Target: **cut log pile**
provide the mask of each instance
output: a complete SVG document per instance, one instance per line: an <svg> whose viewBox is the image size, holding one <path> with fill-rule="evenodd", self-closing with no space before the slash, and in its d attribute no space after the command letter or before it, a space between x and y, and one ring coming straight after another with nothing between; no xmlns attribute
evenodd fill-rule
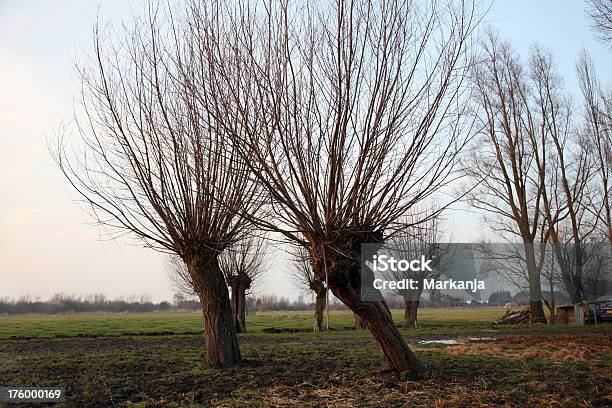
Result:
<svg viewBox="0 0 612 408"><path fill-rule="evenodd" d="M501 318L494 321L492 323L493 326L500 325L523 324L529 323L530 314L529 309L524 309L526 310L516 311L508 310Z"/></svg>

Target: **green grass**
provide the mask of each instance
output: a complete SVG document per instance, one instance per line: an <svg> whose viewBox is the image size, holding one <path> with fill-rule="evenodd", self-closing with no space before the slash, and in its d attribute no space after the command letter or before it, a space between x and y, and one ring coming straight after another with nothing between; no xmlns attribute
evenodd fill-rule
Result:
<svg viewBox="0 0 612 408"><path fill-rule="evenodd" d="M0 317L0 339L15 338L45 338L91 336L119 336L132 333L137 334L152 334L166 332L176 334L192 334L201 332L202 319L200 313L144 313L142 314L99 314L85 315L81 314L48 316L10 316Z"/></svg>
<svg viewBox="0 0 612 408"><path fill-rule="evenodd" d="M19 338L41 338L110 336L168 334L196 334L202 332L202 323L201 312L192 313L165 313L69 315L47 316L8 316L0 317L0 339ZM500 308L480 308L467 311L460 309L423 309L418 313L422 329L414 330L415 334L433 334L458 333L478 329L486 329L489 322L500 315ZM313 312L284 312L260 312L255 316L247 316L248 333L261 333L263 329L272 327L281 328L310 329L313 325ZM345 330L355 325L352 313L345 311L331 311L330 316L330 327L337 330ZM393 310L395 321L401 321L403 311Z"/></svg>
<svg viewBox="0 0 612 408"><path fill-rule="evenodd" d="M407 381L393 374L380 373L386 363L378 346L367 330L352 331L353 317L349 312L332 312L329 318L332 331L316 334L311 332L272 334L261 331L266 327L311 329L313 315L308 312L269 312L247 317L248 333L240 335L241 351L246 362L244 367L225 370L210 369L203 366L203 345L200 313L157 313L145 314L0 317L0 386L57 386L66 388L67 401L59 406L183 407L222 406L230 407L305 406L412 406L416 407L445 406L607 406L609 376L612 371L612 325L590 326L513 326L492 330L488 323L504 312L497 308L472 309L421 309L419 329L401 330L428 371L419 381ZM460 337L464 335L503 337L496 343L503 352L491 355L452 354L445 346L419 345L414 342L420 338ZM550 348L583 347L593 351L586 360L572 362L538 357L522 357L519 351L546 343ZM392 311L397 322L401 320L402 311Z"/></svg>
<svg viewBox="0 0 612 408"><path fill-rule="evenodd" d="M0 339L84 337L139 335L167 335L198 334L202 332L202 318L200 312L186 313L170 313L65 315L47 316L0 316ZM424 308L419 311L419 329L402 330L406 335L421 336L436 336L486 333L491 330L490 322L502 315L504 310L494 307L482 307L469 309L456 308L446 309L438 309ZM289 328L309 330L313 325L313 312L291 311L279 312L261 312L254 316L247 316L248 335L262 333L263 328ZM354 325L353 314L347 311L331 311L330 318L331 336L340 335ZM541 326L512 326L497 328L498 332L534 331L542 330ZM560 325L545 329L560 331L575 331L581 328ZM400 322L403 315L402 310L393 310L393 315L396 322ZM601 329L588 326L581 329L593 331ZM362 331L356 335L369 336L368 331ZM313 333L300 333L301 336L317 336Z"/></svg>

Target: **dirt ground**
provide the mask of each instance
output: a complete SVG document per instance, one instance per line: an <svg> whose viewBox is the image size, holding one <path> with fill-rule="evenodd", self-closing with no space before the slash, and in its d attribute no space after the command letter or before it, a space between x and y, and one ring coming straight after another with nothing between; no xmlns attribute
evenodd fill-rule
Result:
<svg viewBox="0 0 612 408"><path fill-rule="evenodd" d="M612 399L610 384L612 373L611 332L595 334L557 334L505 335L494 341L470 341L459 338L464 344L441 346L412 344L428 371L423 377L415 381L404 380L397 375L384 372L385 365L377 344L369 337L355 337L349 331L329 337L302 338L299 334L258 334L241 338L241 347L246 361L244 367L227 370L213 370L202 367L202 338L194 335L152 336L131 336L26 340L9 340L0 342L0 383L15 386L66 386L67 400L65 406L83 407L94 406L204 406L237 407L241 406L304 407L402 406L409 407L527 407L531 406L572 407L610 406Z"/></svg>

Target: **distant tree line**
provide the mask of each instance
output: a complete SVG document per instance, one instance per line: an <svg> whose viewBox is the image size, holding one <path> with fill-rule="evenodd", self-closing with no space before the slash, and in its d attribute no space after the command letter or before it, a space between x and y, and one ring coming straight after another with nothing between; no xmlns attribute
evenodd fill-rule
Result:
<svg viewBox="0 0 612 408"><path fill-rule="evenodd" d="M102 312L111 313L133 313L156 312L168 311L179 307L166 301L155 303L151 301L151 298L145 295L138 297L130 297L126 299L116 299L112 300L107 298L102 294L98 294L83 296L60 294L56 294L51 299L44 301L28 296L24 296L17 299L4 298L0 299L0 315L43 314L61 314Z"/></svg>
<svg viewBox="0 0 612 408"><path fill-rule="evenodd" d="M296 300L290 300L289 298L275 295L261 295L258 297L247 297L246 302L247 313L263 311L311 311L315 310L316 300L307 299L302 293ZM462 307L478 305L487 305L487 302L479 303L469 303L461 298L442 293L430 294L429 298L423 298L419 301L422 307ZM405 309L405 302L402 296L395 296L387 298L386 302L390 309ZM335 297L330 295L329 310L349 310L349 308Z"/></svg>
<svg viewBox="0 0 612 408"><path fill-rule="evenodd" d="M141 313L183 311L201 311L201 305L199 300L189 298L182 295L175 295L172 302L167 301L153 302L149 296L145 295L124 298L110 299L102 294L96 294L80 296L59 293L47 300L42 300L27 295L16 299L8 298L0 298L0 315L21 315L36 314L45 315L87 313ZM282 296L262 294L264 295L246 297L246 314L269 311L313 311L316 303L302 294L296 299L292 299ZM464 300L442 294L432 299L422 300L422 307L459 307L468 305ZM330 298L329 310L349 310L346 306L334 297ZM401 297L389 299L388 304L391 309L401 309L405 306Z"/></svg>

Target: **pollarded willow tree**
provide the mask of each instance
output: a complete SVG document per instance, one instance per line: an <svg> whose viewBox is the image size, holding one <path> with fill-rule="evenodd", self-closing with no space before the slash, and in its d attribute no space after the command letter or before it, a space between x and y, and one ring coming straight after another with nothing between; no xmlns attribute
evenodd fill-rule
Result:
<svg viewBox="0 0 612 408"><path fill-rule="evenodd" d="M260 279L267 269L265 241L261 238L254 236L250 236L245 238L228 248L219 258L220 263L220 267L231 290L231 297L232 311L234 315L236 330L240 333L246 332L246 295L256 281Z"/></svg>
<svg viewBox="0 0 612 408"><path fill-rule="evenodd" d="M210 45L209 50L220 68L216 73L217 92L210 96L217 104L217 114L241 151L254 177L266 188L273 200L274 221L257 216L257 225L281 233L290 241L306 248L315 277L326 282L332 293L361 318L379 343L392 369L416 374L423 369L394 325L390 311L379 292L378 300L364 301L361 297L361 269L362 243L382 244L393 233L406 227L398 218L414 206L434 196L455 179L454 168L460 152L472 134L468 115L466 73L471 62L471 36L479 20L472 1L446 2L340 0L300 4L287 2L256 2L241 6L225 5L221 13L200 12L202 26L216 33L210 38L223 38L223 42Z"/></svg>
<svg viewBox="0 0 612 408"><path fill-rule="evenodd" d="M297 283L299 288L313 293L315 298L314 307L315 305L314 332L320 332L323 328L323 321L327 300L328 291L325 285L325 281L315 276L309 261L309 256L303 247L296 247L298 248L293 255L294 257L293 261L294 267L291 274L293 278Z"/></svg>
<svg viewBox="0 0 612 408"><path fill-rule="evenodd" d="M451 244L443 243L442 219L438 216L429 218L426 222L416 223L425 215L432 212L436 212L435 207L421 212L417 211L413 214L405 215L403 221L410 227L394 235L387 243L385 251L396 258L405 260L418 259L423 256L427 259L432 260L431 265L432 270L407 271L391 270L386 271L382 274L386 279L399 281L405 279L412 279L420 283L416 288L406 288L393 290L395 293L403 298L405 305L403 324L403 328L417 328L417 315L425 279L432 279L439 280L441 276L448 275L454 266L453 257L455 251Z"/></svg>
<svg viewBox="0 0 612 408"><path fill-rule="evenodd" d="M198 42L186 16L190 11L169 12L150 6L145 17L116 35L105 34L95 26L93 63L78 68L82 83L81 110L77 110L75 137L61 137L53 152L60 169L88 207L95 220L116 236L131 234L153 249L177 255L184 263L203 308L205 358L207 365L224 367L240 364L241 358L226 282L219 265L219 254L241 237L250 224L236 213L251 214L260 209L258 187L251 182L250 171L232 147L226 132L210 113L211 109L192 87L197 86L199 92L207 93L210 82L209 66L194 47Z"/></svg>

